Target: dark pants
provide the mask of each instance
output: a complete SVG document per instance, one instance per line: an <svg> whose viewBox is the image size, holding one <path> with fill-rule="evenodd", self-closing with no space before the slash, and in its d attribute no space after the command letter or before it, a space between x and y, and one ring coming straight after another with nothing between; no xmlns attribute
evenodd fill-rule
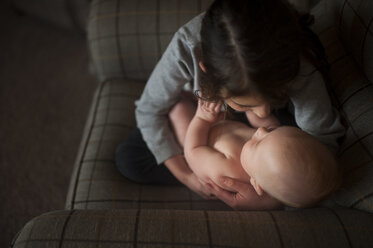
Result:
<svg viewBox="0 0 373 248"><path fill-rule="evenodd" d="M149 149L143 139L140 130L137 128L135 128L124 141L123 143L118 146L116 153L116 165L121 174L127 178L133 181L138 183L151 184L181 184L172 174L164 164L160 164L158 165L154 156Z"/></svg>

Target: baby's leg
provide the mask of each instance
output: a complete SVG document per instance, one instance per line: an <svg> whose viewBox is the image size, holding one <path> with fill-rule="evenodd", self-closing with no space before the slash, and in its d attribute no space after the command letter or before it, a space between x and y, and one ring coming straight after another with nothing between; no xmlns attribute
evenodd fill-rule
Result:
<svg viewBox="0 0 373 248"><path fill-rule="evenodd" d="M189 125L196 111L197 106L197 102L192 94L190 93L183 92L180 101L174 105L169 114L169 118L174 132L177 139L181 146L184 147L184 142L186 133Z"/></svg>

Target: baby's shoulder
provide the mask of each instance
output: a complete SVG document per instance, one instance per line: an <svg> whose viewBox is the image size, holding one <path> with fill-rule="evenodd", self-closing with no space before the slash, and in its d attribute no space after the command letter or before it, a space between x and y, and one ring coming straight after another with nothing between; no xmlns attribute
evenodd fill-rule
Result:
<svg viewBox="0 0 373 248"><path fill-rule="evenodd" d="M235 141L239 140L245 140L251 138L252 134L254 130L245 124L240 122L227 120L224 120L217 123L213 126L211 128L209 134L209 138L210 144L223 143L241 143Z"/></svg>
<svg viewBox="0 0 373 248"><path fill-rule="evenodd" d="M213 126L212 129L215 129L220 130L224 132L228 132L233 131L239 129L246 129L251 128L245 124L241 122L229 120L223 120L221 121L220 121Z"/></svg>

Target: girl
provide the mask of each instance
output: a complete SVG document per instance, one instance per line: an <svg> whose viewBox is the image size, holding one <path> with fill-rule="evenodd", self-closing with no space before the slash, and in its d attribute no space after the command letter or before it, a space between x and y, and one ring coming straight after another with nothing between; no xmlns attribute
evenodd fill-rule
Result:
<svg viewBox="0 0 373 248"><path fill-rule="evenodd" d="M307 26L310 22L310 15L302 16L285 0L216 0L205 13L200 14L178 30L151 75L141 97L136 103L136 119L139 130L132 132L123 144L118 147L116 159L118 169L128 178L141 183L171 183L180 182L205 198L214 198L214 194L234 208L245 208L245 192L246 186L230 180L224 181L233 188L237 188L238 193L233 195L205 184L190 170L183 156L183 149L178 143L170 126L168 114L175 103L182 97L187 97L183 92L200 90L203 96L210 100L222 100L234 111L245 113L250 124L254 127L266 126L274 121L276 116L285 124L296 125L326 145L335 153L338 148L337 139L344 135L344 130L337 112L332 106L324 82L327 78L327 70L322 46L317 38Z"/></svg>

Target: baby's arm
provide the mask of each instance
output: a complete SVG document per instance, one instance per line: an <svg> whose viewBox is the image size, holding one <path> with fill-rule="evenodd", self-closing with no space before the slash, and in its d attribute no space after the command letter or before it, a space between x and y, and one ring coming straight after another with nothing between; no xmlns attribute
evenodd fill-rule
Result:
<svg viewBox="0 0 373 248"><path fill-rule="evenodd" d="M223 154L208 146L208 138L210 129L212 125L221 119L221 112L220 114L221 103L212 103L199 100L197 111L190 124L186 134L184 148L185 157L190 167L193 171L201 180L206 181L215 177L214 175L219 172L219 168L229 167L230 160Z"/></svg>

